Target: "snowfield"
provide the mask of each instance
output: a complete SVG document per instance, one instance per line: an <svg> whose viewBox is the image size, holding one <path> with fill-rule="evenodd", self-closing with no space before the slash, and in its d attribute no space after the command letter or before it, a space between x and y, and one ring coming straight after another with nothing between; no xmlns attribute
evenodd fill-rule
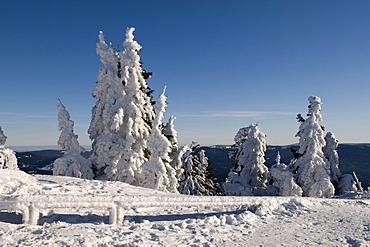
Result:
<svg viewBox="0 0 370 247"><path fill-rule="evenodd" d="M22 216L11 210L3 210L0 214L0 246L319 246L370 246L370 194L355 194L339 199L327 199L292 197L206 197L186 196L131 186L126 183L80 179L68 177L29 175L20 171L0 170L0 195L12 198L46 198L63 201L64 197L92 201L105 197L109 200L126 200L129 206L124 209L124 225L110 225L108 219L108 211L103 209L90 208L56 208L52 210L41 210L39 225L22 224ZM177 201L176 206L166 201ZM155 201L161 206L153 207ZM137 198L141 199L139 204Z"/></svg>

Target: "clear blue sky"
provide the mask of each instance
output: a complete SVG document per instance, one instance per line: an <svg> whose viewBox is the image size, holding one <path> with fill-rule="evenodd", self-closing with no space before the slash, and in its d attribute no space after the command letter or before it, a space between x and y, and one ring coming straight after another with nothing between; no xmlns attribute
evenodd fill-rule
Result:
<svg viewBox="0 0 370 247"><path fill-rule="evenodd" d="M91 143L86 133L91 119L91 109L96 103L91 94L95 84L100 58L94 53L99 31L103 30L107 41L121 47L126 27L135 26L135 38L143 47L140 54L146 69L155 74L148 82L156 92L156 97L167 84L168 105L167 118L171 113L177 117L175 123L182 145L194 140L204 145L213 144L232 144L234 135L239 128L258 122L262 131L266 133L268 144L290 144L299 141L294 137L299 125L295 119L296 113L307 113L307 98L311 95L321 96L323 102L322 111L326 130L334 132L340 142L370 142L370 1L324 1L320 0L306 1L193 0L181 1L129 1L37 0L11 0L2 2L0 10L1 35L0 44L0 86L1 90L0 109L0 125L8 137L7 146L32 145L55 145L59 136L57 125L57 99L61 98L75 123L75 131L79 136L80 143L85 145Z"/></svg>

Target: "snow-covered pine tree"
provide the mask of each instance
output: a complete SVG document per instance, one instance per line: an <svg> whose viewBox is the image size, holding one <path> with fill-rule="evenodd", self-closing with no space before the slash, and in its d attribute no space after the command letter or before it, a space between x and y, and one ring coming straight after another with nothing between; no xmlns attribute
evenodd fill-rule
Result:
<svg viewBox="0 0 370 247"><path fill-rule="evenodd" d="M100 40L97 46L97 52L101 58L101 65L98 77L98 82L94 91L93 96L98 99L96 105L93 109L93 115L89 130L90 137L93 141L93 152L91 159L96 177L103 179L123 181L132 184L140 184L138 170L143 163L149 158L147 143L150 131L150 126L148 122L153 119L154 113L150 96L146 91L147 86L145 79L147 77L142 68L140 58L137 52L142 48L134 39L133 32L135 28L129 28L126 32L126 37L123 45L124 50L119 52L115 52L112 47L107 45L102 34L99 37Z"/></svg>
<svg viewBox="0 0 370 247"><path fill-rule="evenodd" d="M171 166L175 169L177 179L179 182L182 175L183 170L181 166L182 166L181 159L184 153L184 148L181 148L178 146L177 133L174 126L174 120L177 119L173 116L171 116L168 122L164 127L162 131L162 132L170 142L171 144L171 151L169 155L170 157L170 162Z"/></svg>
<svg viewBox="0 0 370 247"><path fill-rule="evenodd" d="M93 174L89 160L88 160L80 154L86 150L80 146L77 139L78 135L74 134L74 122L70 119L70 115L60 100L58 100L58 111L59 109L58 118L59 123L58 126L61 133L58 142L58 144L65 152L63 156L55 160L53 164L53 175L69 176L88 179L93 179Z"/></svg>
<svg viewBox="0 0 370 247"><path fill-rule="evenodd" d="M204 150L200 149L198 143L194 142L193 141L190 145L186 145L184 154L182 158L182 163L184 171L180 183L180 187L179 192L182 194L190 195L209 196L222 195L221 188L217 181L214 177L211 170Z"/></svg>
<svg viewBox="0 0 370 247"><path fill-rule="evenodd" d="M326 159L322 150L325 145L324 133L322 125L319 123L322 121L321 108L321 99L316 96L310 96L308 99L309 103L308 110L308 118L301 122L297 135L299 138L299 149L297 152L300 157L292 162L292 167L296 177L297 184L302 188L304 196L319 197L329 197L334 195L334 187L330 180L330 165L327 159Z"/></svg>
<svg viewBox="0 0 370 247"><path fill-rule="evenodd" d="M341 173L339 167L339 156L337 152L338 145L338 141L335 137L335 135L331 132L327 132L327 133L325 137L325 146L323 147L323 151L326 158L329 162L330 166L330 173L331 181L335 188L337 192L338 190L338 186L341 175Z"/></svg>
<svg viewBox="0 0 370 247"><path fill-rule="evenodd" d="M233 167L225 184L224 187L226 194L231 195L249 195L253 193L258 195L263 193L267 186L267 180L268 168L264 165L265 159L264 159L266 148L265 134L259 130L258 124L251 124L249 127L241 128L237 133L234 139L237 150L229 155L233 163Z"/></svg>
<svg viewBox="0 0 370 247"><path fill-rule="evenodd" d="M140 170L141 184L144 187L155 189L163 191L173 192L177 192L178 182L176 176L176 172L174 168L170 165L170 161L171 143L162 132L162 122L166 106L165 88L163 92L159 97L158 101L156 102L154 107L155 113L154 119L152 123L152 127L150 135L148 141L148 147L150 152L150 156L149 160L142 165Z"/></svg>
<svg viewBox="0 0 370 247"><path fill-rule="evenodd" d="M291 172L285 164L280 162L280 155L279 151L276 158L276 162L270 169L268 177L269 177L269 182L270 186L269 186L268 190L272 195L277 196L302 196L302 189L295 183L293 174Z"/></svg>
<svg viewBox="0 0 370 247"><path fill-rule="evenodd" d="M4 133L1 126L0 127L0 147L3 147L5 145L7 138Z"/></svg>

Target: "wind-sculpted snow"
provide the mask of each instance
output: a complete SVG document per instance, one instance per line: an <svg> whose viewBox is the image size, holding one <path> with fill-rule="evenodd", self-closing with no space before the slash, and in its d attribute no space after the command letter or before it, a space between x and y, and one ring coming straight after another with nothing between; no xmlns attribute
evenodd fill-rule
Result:
<svg viewBox="0 0 370 247"><path fill-rule="evenodd" d="M86 180L75 178L51 176L31 176L19 171L0 170L1 196L22 197L31 199L48 198L44 203L65 199L64 203L80 198L82 202L106 202L120 200L128 205L124 212L125 220L122 226L108 225L108 212L104 209L100 210L83 208L74 208L70 209L56 208L52 211L41 211L40 225L32 226L21 224L21 217L10 211L0 213L0 246L176 246L341 246L369 246L370 236L370 202L367 192L348 195L348 199L325 199L298 197L208 197L180 195L132 186L121 182Z"/></svg>

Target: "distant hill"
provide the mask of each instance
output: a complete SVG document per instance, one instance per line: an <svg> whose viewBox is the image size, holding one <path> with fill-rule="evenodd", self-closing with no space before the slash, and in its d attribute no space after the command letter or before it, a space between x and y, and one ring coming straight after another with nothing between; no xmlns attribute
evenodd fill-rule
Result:
<svg viewBox="0 0 370 247"><path fill-rule="evenodd" d="M344 173L352 173L354 170L365 188L370 182L370 144L340 144L338 150L340 161L340 170ZM51 174L50 165L56 159L63 155L63 151L59 150L42 150L40 151L16 152L20 169L30 173ZM218 146L208 146L202 147L206 152L207 157L208 157L214 174L219 182L224 182L231 167L231 163L228 154L231 149L229 147L220 145ZM294 145L289 145L287 146L268 146L265 159L266 159L266 164L269 168L274 164L277 153L280 152L281 158L281 162L288 164L293 157L291 150L291 147L297 147ZM85 153L86 157L89 155L89 151Z"/></svg>
<svg viewBox="0 0 370 247"><path fill-rule="evenodd" d="M59 150L39 150L41 151L37 151L17 152L16 154L18 161L18 165L20 169L28 173L47 174L51 174L50 166L54 161L56 159L62 156L63 155L63 151Z"/></svg>

